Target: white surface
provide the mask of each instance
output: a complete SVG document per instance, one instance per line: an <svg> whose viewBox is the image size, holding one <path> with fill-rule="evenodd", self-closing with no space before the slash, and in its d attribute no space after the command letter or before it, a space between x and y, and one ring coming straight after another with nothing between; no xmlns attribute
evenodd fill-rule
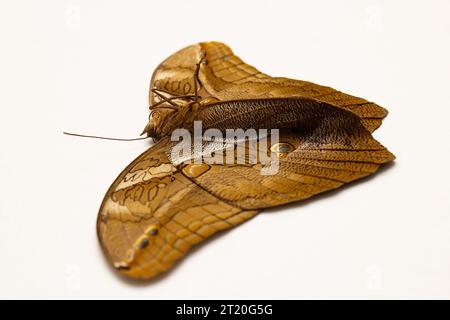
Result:
<svg viewBox="0 0 450 320"><path fill-rule="evenodd" d="M450 42L450 1L440 1L266 1L29 1L0 1L0 104L1 108L0 131L0 297L7 298L304 298L450 298L450 150L449 139ZM195 251L167 276L153 284L133 285L117 277L104 261L95 234L96 214L105 192L120 171L146 148L147 142L123 143L74 138L61 135L62 130L120 137L137 137L147 120L147 92L152 71L167 56L189 44L216 39L228 43L241 58L267 73L312 81L372 100L388 108L391 113L374 136L397 156L396 164L370 179L305 203L266 212Z"/></svg>

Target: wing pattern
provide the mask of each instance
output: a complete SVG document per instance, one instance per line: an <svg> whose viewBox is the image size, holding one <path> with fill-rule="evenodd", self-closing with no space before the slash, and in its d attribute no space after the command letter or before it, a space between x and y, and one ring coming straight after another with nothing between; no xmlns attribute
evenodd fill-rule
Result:
<svg viewBox="0 0 450 320"><path fill-rule="evenodd" d="M193 76L196 65L201 58L202 52L206 54L207 64L202 66L200 77L203 87L201 93L202 98L212 96L221 100L228 100L258 98L287 97L304 97L311 98L328 103L352 112L358 115L367 129L371 132L377 129L381 124L382 120L387 114L387 110L372 102L336 90L330 87L323 86L306 81L296 80L280 77L271 77L259 71L255 68L247 64L234 54L230 48L221 42L206 42L190 46L179 51L171 56L158 66L152 77L151 88L159 88L179 94L194 94ZM158 97L150 92L150 103L158 102Z"/></svg>
<svg viewBox="0 0 450 320"><path fill-rule="evenodd" d="M135 160L116 180L106 195L101 208L97 224L99 238L107 257L115 267L129 277L145 279L151 278L167 270L194 245L222 230L228 229L253 217L258 211L241 209L226 202L202 189L171 164L165 152L170 148L170 141L162 140Z"/></svg>
<svg viewBox="0 0 450 320"><path fill-rule="evenodd" d="M195 245L217 233L240 224L255 216L259 210L305 199L374 173L381 165L393 160L394 156L383 146L373 138L370 132L376 129L387 111L374 103L305 81L271 77L246 64L223 43L211 42L190 46L176 53L164 61L153 74L151 87L175 95L194 94L193 74L202 54L206 52L207 64L201 66L199 77L201 84L201 98L214 97L220 100L203 106L198 115L206 128L216 128L222 131L231 128L280 128L280 142L275 144L258 145L260 154L276 154L279 168L276 175L261 175L261 164L250 163L200 164L190 163L191 158L181 163L171 161L171 151L175 143L165 136L130 164L119 176L109 189L102 203L97 223L98 236L105 254L114 267L131 278L150 279L168 270ZM249 154L249 144L235 146L236 155L241 150L245 154ZM158 103L162 98L151 89L150 104Z"/></svg>

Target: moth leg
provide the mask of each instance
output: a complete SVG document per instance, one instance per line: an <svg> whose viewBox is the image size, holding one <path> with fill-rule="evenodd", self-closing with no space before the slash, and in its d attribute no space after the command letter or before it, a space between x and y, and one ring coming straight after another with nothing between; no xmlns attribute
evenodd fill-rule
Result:
<svg viewBox="0 0 450 320"><path fill-rule="evenodd" d="M178 96L179 94L174 92L163 89L161 89L154 87L156 88L152 88L151 91L152 92L156 94L164 93L169 94L172 96Z"/></svg>
<svg viewBox="0 0 450 320"><path fill-rule="evenodd" d="M161 100L154 104L154 105L150 106L150 110L161 104L165 102L167 102L173 106L178 108L181 106L172 101L174 100L181 99L189 100L188 101L188 102L193 100L196 97L193 95L181 95L166 90L154 88L150 90L152 92L158 96ZM171 97L167 97L160 92L166 93L171 95Z"/></svg>
<svg viewBox="0 0 450 320"><path fill-rule="evenodd" d="M177 96L168 98L166 97L164 98L160 101L154 104L149 107L151 111L152 110L157 108L164 108L173 109L177 111L180 109L180 106L176 104L172 104L167 106L162 106L160 107L160 105L166 102L170 103L172 100L181 99L187 99L195 97L192 95L179 95L181 96Z"/></svg>
<svg viewBox="0 0 450 320"><path fill-rule="evenodd" d="M172 101L167 97L161 93L156 89L152 89L152 92L156 94L160 100L162 100L169 103L170 104L174 106L178 107L178 105Z"/></svg>
<svg viewBox="0 0 450 320"><path fill-rule="evenodd" d="M196 69L194 73L194 87L195 101L198 102L199 98L198 92L202 86L202 84L199 78L200 67L202 63L206 63L207 61L205 60L206 56L206 54L205 52L201 52L201 56L199 61L196 65Z"/></svg>

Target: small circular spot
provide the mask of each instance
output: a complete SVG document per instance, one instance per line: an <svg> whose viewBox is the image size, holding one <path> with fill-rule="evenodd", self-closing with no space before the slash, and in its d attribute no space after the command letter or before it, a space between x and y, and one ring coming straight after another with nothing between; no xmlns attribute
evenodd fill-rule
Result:
<svg viewBox="0 0 450 320"><path fill-rule="evenodd" d="M145 237L141 239L139 244L139 248L140 250L144 249L149 245L149 241L147 237Z"/></svg>
<svg viewBox="0 0 450 320"><path fill-rule="evenodd" d="M272 145L270 149L272 152L276 153L280 156L284 156L293 151L294 150L294 146L292 144L288 143L277 143L273 145Z"/></svg>
<svg viewBox="0 0 450 320"><path fill-rule="evenodd" d="M157 225L151 225L147 230L146 234L147 233L149 235L154 236L158 234L158 229Z"/></svg>

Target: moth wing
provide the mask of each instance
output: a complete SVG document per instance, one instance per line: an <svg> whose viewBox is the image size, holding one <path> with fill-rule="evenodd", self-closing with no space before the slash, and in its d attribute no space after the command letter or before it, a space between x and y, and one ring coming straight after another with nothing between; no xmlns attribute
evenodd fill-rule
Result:
<svg viewBox="0 0 450 320"><path fill-rule="evenodd" d="M102 247L108 259L114 267L126 275L133 278L149 279L167 270L193 246L219 231L228 229L249 219L258 212L254 210L243 210L227 203L201 188L175 167L169 160L167 154L171 147L171 142L164 138L145 152L129 165L118 177L107 192L100 209L97 225L98 236Z"/></svg>
<svg viewBox="0 0 450 320"><path fill-rule="evenodd" d="M98 235L104 251L113 265L126 275L135 278L149 279L167 270L193 246L217 232L230 228L243 222L254 216L258 210L304 199L374 173L382 164L393 160L394 156L376 141L360 122L359 118L350 112L308 98L279 98L230 101L220 102L205 106L200 115L206 128L280 128L280 142L293 147L278 159L279 169L272 175L261 175L262 164L191 164L181 165L173 164L169 156L173 144L168 138L164 138L130 164L119 176L108 191L101 206L98 221ZM270 143L263 149L258 151L268 153L274 150ZM249 148L247 144L236 148Z"/></svg>
<svg viewBox="0 0 450 320"><path fill-rule="evenodd" d="M348 111L336 108L326 103L306 98L280 98L276 99L263 99L228 101L220 102L205 107L201 114L205 128L217 128L221 130L228 128L268 128L280 128L280 137L278 142L272 141L266 146L258 144L258 152L266 154L274 151L274 142L288 147L285 153L281 152L277 159L279 166L275 174L263 176L261 163L242 165L214 165L206 172L191 179L205 190L232 205L247 210L254 210L276 206L304 199L372 174L383 164L391 161L395 158L387 149L374 139L370 133L361 123L360 118ZM240 147L248 154L249 144Z"/></svg>
<svg viewBox="0 0 450 320"><path fill-rule="evenodd" d="M220 100L230 100L256 98L288 97L299 96L311 98L325 102L352 112L360 117L364 126L371 132L380 126L383 118L387 115L387 110L372 102L336 90L332 88L300 80L296 80L280 77L272 77L259 71L236 56L228 46L219 42L204 42L184 48L163 61L153 73L151 84L151 88L162 89L179 94L194 94L194 84L193 77L196 65L200 60L203 53L205 53L207 64L202 65L199 76L202 86L200 94L203 97L213 96ZM150 91L150 104L159 101L158 97Z"/></svg>

